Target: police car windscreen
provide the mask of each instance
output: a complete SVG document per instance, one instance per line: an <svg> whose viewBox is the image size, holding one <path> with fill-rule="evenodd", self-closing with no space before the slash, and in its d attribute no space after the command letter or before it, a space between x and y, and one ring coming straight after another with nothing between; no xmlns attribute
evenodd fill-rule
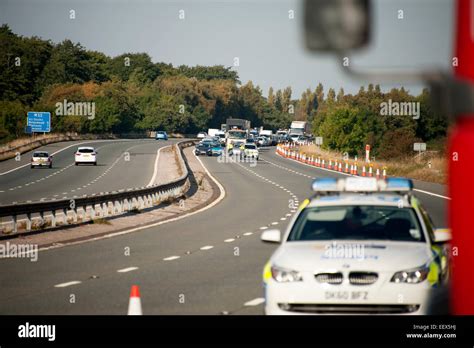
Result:
<svg viewBox="0 0 474 348"><path fill-rule="evenodd" d="M415 214L411 208L402 208L387 206L335 206L333 207L317 207L305 209L298 218L288 238L289 241L309 241L332 240L381 240L423 242L425 239Z"/></svg>

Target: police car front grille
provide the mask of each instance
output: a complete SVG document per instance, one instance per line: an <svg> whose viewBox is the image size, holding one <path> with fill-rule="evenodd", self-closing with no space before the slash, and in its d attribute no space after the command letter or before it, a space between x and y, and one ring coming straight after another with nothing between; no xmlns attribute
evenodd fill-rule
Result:
<svg viewBox="0 0 474 348"><path fill-rule="evenodd" d="M349 282L353 285L368 285L372 284L376 282L378 278L378 274L373 272L351 272L349 275Z"/></svg>
<svg viewBox="0 0 474 348"><path fill-rule="evenodd" d="M351 303L343 304L339 303L323 304L301 303L279 303L278 305L281 310L292 312L300 313L323 314L327 313L328 314L401 314L412 313L418 311L421 305L415 304L349 304Z"/></svg>
<svg viewBox="0 0 474 348"><path fill-rule="evenodd" d="M339 273L323 273L315 274L315 279L320 283L337 284L341 284L343 280L343 276L342 273L338 272Z"/></svg>

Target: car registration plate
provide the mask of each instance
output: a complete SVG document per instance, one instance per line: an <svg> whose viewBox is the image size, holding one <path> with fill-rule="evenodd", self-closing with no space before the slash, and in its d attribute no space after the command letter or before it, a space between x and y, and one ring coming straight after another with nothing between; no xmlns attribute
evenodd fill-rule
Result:
<svg viewBox="0 0 474 348"><path fill-rule="evenodd" d="M368 300L368 292L366 291L326 291L325 294L325 299L328 300Z"/></svg>

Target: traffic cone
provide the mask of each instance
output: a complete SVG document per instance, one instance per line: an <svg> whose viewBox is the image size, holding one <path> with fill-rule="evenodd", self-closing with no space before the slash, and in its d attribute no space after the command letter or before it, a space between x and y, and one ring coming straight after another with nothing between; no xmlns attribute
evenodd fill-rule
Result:
<svg viewBox="0 0 474 348"><path fill-rule="evenodd" d="M128 315L142 315L142 309L140 297L139 287L136 285L132 285L128 309Z"/></svg>
<svg viewBox="0 0 474 348"><path fill-rule="evenodd" d="M376 170L376 178L379 179L380 177L380 171L378 167Z"/></svg>
<svg viewBox="0 0 474 348"><path fill-rule="evenodd" d="M350 173L352 176L353 172L353 164L351 164L350 169Z"/></svg>
<svg viewBox="0 0 474 348"><path fill-rule="evenodd" d="M342 172L342 164L343 163L339 162L338 171L341 172Z"/></svg>
<svg viewBox="0 0 474 348"><path fill-rule="evenodd" d="M354 166L354 171L353 175L356 175L357 177L358 173L358 168L357 161Z"/></svg>
<svg viewBox="0 0 474 348"><path fill-rule="evenodd" d="M369 177L373 177L372 167L370 164L369 169Z"/></svg>
<svg viewBox="0 0 474 348"><path fill-rule="evenodd" d="M332 160L329 160L329 162L328 169L332 169Z"/></svg>
<svg viewBox="0 0 474 348"><path fill-rule="evenodd" d="M365 177L366 175L366 169L365 164L362 168L362 176Z"/></svg>
<svg viewBox="0 0 474 348"><path fill-rule="evenodd" d="M384 167L382 173L383 180L384 179L386 179L386 167Z"/></svg>
<svg viewBox="0 0 474 348"><path fill-rule="evenodd" d="M349 173L349 166L347 162L345 164L345 168L344 172L347 173Z"/></svg>
<svg viewBox="0 0 474 348"><path fill-rule="evenodd" d="M322 160L318 157L316 160L316 166L319 167L320 167L321 161Z"/></svg>
<svg viewBox="0 0 474 348"><path fill-rule="evenodd" d="M323 159L322 158L321 167L324 168L325 164L325 160Z"/></svg>

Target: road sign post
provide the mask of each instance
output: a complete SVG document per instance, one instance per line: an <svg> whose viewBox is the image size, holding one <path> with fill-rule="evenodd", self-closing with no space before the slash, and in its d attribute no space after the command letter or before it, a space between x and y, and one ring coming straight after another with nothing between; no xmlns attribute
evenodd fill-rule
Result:
<svg viewBox="0 0 474 348"><path fill-rule="evenodd" d="M414 151L418 151L418 152L420 156L422 152L426 151L426 143L414 143Z"/></svg>

